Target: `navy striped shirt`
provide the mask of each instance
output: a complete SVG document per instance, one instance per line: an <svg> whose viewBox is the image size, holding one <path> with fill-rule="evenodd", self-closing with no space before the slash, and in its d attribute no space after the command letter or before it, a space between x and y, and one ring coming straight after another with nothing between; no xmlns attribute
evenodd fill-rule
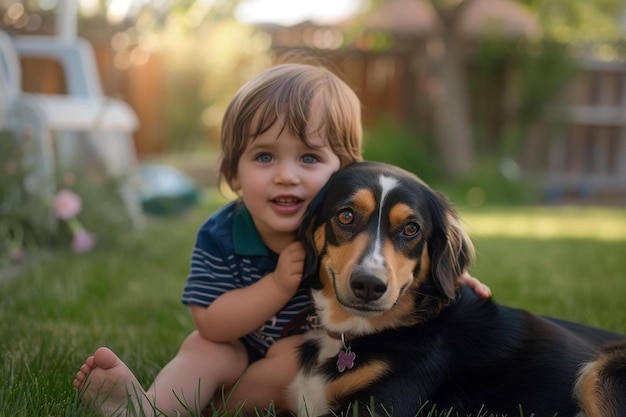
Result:
<svg viewBox="0 0 626 417"><path fill-rule="evenodd" d="M185 284L182 297L183 304L207 307L218 297L228 291L248 286L258 281L277 267L278 255L266 247L254 225L250 213L239 199L226 205L213 214L200 228L191 258L190 271ZM275 341L284 336L301 333L308 328L307 315L311 307L310 289L301 286L294 297L273 317L267 320L265 324L254 332L242 338L245 343L264 355L266 351Z"/></svg>

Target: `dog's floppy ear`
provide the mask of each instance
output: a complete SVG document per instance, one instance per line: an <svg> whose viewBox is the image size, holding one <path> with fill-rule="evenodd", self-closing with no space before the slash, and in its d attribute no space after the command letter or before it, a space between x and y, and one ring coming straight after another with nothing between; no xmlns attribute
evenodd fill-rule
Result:
<svg viewBox="0 0 626 417"><path fill-rule="evenodd" d="M433 223L433 234L428 243L429 254L431 262L431 275L438 289L450 299L454 299L457 280L474 259L474 247L469 237L460 224L458 216L442 194L434 193L429 201L431 216Z"/></svg>
<svg viewBox="0 0 626 417"><path fill-rule="evenodd" d="M316 241L316 230L324 223L320 220L320 213L326 192L328 187L325 185L310 203L306 210L300 227L298 233L298 238L303 245L305 250L305 256L302 279L305 284L314 288L319 289L321 285L319 277L320 255Z"/></svg>

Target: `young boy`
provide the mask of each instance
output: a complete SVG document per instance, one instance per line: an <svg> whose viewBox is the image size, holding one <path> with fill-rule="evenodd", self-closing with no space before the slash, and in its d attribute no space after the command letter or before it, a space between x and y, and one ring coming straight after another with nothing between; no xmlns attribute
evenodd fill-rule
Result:
<svg viewBox="0 0 626 417"><path fill-rule="evenodd" d="M308 328L306 313L312 305L308 290L300 285L305 250L295 237L305 209L333 172L361 158L362 133L359 100L351 89L330 71L321 67L299 64L283 64L266 70L242 86L227 109L222 123L220 176L241 197L214 213L199 230L182 299L190 308L196 329L183 343L175 358L162 369L149 389L144 391L128 367L108 348L99 348L81 367L74 380L73 386L83 391L83 401L95 405L103 415L115 415L126 412L129 405L150 415L155 409L168 415L188 415L188 407L199 412L207 407L223 386L230 406L245 400L245 409L266 408L273 403L277 410L288 410L285 389L297 373L296 347L302 340L300 334ZM488 297L490 289L465 273L458 282L469 285L478 293Z"/></svg>

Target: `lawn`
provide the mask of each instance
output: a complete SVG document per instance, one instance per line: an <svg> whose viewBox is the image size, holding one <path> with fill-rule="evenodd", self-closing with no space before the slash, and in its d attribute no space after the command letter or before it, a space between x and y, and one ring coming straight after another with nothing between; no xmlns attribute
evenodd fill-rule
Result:
<svg viewBox="0 0 626 417"><path fill-rule="evenodd" d="M140 381L148 385L158 371L175 353L184 336L193 329L189 314L179 301L196 230L213 206L204 206L177 218L151 219L147 228L141 235L126 231L114 244L100 247L86 255L62 253L47 257L16 274L1 273L0 282L0 416L90 416L89 412L78 403L70 381L84 358L100 345L110 345L135 371ZM545 314L567 318L626 333L626 315L623 308L623 297L626 291L626 213L623 209L565 208L486 208L462 212L478 252L478 260L471 272L491 286L497 300Z"/></svg>

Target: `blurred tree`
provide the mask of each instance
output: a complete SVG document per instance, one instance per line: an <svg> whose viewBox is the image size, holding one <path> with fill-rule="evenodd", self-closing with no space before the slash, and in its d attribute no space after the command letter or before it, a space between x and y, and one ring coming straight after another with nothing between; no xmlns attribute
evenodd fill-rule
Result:
<svg viewBox="0 0 626 417"><path fill-rule="evenodd" d="M134 28L138 40L144 35L151 36L157 33L161 52L165 59L168 82L168 101L165 105L168 133L168 150L173 151L192 151L199 147L216 145L222 115L234 91L246 80L271 64L267 55L269 40L266 35L256 32L253 27L238 22L234 17L234 11L240 0L169 0L165 9L157 9L159 2L147 2L137 16Z"/></svg>
<svg viewBox="0 0 626 417"><path fill-rule="evenodd" d="M461 17L467 7L473 0L430 0L441 22L441 32L439 37L432 37L428 42L427 50L433 66L432 74L435 87L433 91L433 98L435 125L438 145L445 173L451 177L456 178L465 176L473 170L475 157L471 131L470 117L462 59L462 45L460 33L460 25Z"/></svg>
<svg viewBox="0 0 626 417"><path fill-rule="evenodd" d="M602 41L616 41L623 38L622 31L626 28L620 28L620 18L626 10L626 3L622 0L517 0L534 12L544 29L545 36L556 41L566 43Z"/></svg>
<svg viewBox="0 0 626 417"><path fill-rule="evenodd" d="M111 58L117 70L132 72L133 67L142 67L153 55L158 57L159 65L152 68L159 73L161 83L155 87L165 92L149 96L167 99L160 106L159 119L149 128L164 140L163 150L188 152L205 147L214 147L223 112L234 92L242 83L272 63L268 53L270 42L268 36L249 25L237 21L234 16L234 10L241 0L173 0L153 1L133 0L128 2L99 2L91 9L82 8L80 25L83 36L89 39L99 38L101 43L112 46ZM148 74L146 70L136 74ZM126 6L119 9L121 3Z"/></svg>
<svg viewBox="0 0 626 417"><path fill-rule="evenodd" d="M460 178L470 173L475 166L476 151L474 143L466 89L467 85L462 68L462 54L463 46L460 34L462 16L474 0L429 0L437 14L441 24L441 31L431 36L428 42L427 50L433 64L432 73L435 87L433 97L435 124L438 144L444 170L451 178ZM623 37L619 26L620 22L618 17L623 15L626 8L623 0L515 0L530 9L542 25L544 38L564 44L585 43L599 41L617 41Z"/></svg>

